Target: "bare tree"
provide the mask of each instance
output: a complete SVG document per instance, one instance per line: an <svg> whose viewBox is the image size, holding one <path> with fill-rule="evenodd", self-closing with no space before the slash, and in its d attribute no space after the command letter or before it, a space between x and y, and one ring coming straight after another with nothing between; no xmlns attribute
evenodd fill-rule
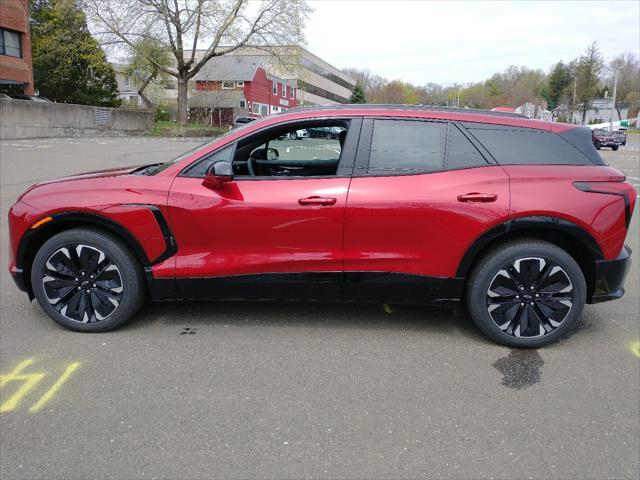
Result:
<svg viewBox="0 0 640 480"><path fill-rule="evenodd" d="M581 124L585 124L587 110L591 107L592 102L596 95L599 82L599 77L603 69L604 63L596 41L588 46L584 53L579 59L577 63L576 76L576 100L582 111L582 117Z"/></svg>
<svg viewBox="0 0 640 480"><path fill-rule="evenodd" d="M310 10L304 0L263 0L258 3L247 0L84 0L83 5L89 17L94 23L95 34L105 43L122 44L142 55L160 71L177 78L178 91L178 121L183 128L187 123L187 101L188 83L208 61L215 57L229 54L243 47L253 47L273 53L272 47L303 44L304 40L303 27ZM144 38L157 42L169 51L175 60L173 68L162 65L137 47Z"/></svg>

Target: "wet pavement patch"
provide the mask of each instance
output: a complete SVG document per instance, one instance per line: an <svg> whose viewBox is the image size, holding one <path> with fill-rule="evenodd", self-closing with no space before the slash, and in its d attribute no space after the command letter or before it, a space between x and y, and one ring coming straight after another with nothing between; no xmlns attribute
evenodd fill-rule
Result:
<svg viewBox="0 0 640 480"><path fill-rule="evenodd" d="M180 333L180 335L193 335L197 333L197 328L195 328L185 327Z"/></svg>
<svg viewBox="0 0 640 480"><path fill-rule="evenodd" d="M502 384L509 388L524 389L540 382L541 376L541 369L544 364L544 360L540 356L536 350L512 349L507 356L499 359L492 365L503 374Z"/></svg>

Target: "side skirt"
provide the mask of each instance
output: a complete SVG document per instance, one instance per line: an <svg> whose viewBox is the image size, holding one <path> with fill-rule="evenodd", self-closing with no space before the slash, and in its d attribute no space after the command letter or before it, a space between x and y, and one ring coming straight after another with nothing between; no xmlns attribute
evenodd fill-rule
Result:
<svg viewBox="0 0 640 480"><path fill-rule="evenodd" d="M464 288L464 278L448 278L384 272L320 272L298 273L275 273L198 278L154 279L148 270L147 275L151 296L154 301L180 300L301 301L328 301L363 302L434 305L455 308L460 306Z"/></svg>

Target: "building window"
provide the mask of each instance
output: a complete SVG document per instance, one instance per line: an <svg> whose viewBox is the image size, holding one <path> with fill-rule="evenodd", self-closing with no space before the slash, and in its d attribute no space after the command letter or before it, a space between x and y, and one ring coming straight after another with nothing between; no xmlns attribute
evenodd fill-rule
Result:
<svg viewBox="0 0 640 480"><path fill-rule="evenodd" d="M236 83L236 87L244 87L244 81L239 81L237 82Z"/></svg>
<svg viewBox="0 0 640 480"><path fill-rule="evenodd" d="M260 113L260 104L255 102L253 102L252 105L252 112L259 115Z"/></svg>
<svg viewBox="0 0 640 480"><path fill-rule="evenodd" d="M240 100L239 107L243 109L247 108L246 107L246 104L245 100Z"/></svg>
<svg viewBox="0 0 640 480"><path fill-rule="evenodd" d="M273 83L273 95L277 95L278 94L277 89L277 84L274 80L272 83Z"/></svg>
<svg viewBox="0 0 640 480"><path fill-rule="evenodd" d="M222 89L234 89L235 87L235 82L231 81L223 81L222 84Z"/></svg>
<svg viewBox="0 0 640 480"><path fill-rule="evenodd" d="M264 116L268 115L268 110L267 105L261 105L260 108L260 115Z"/></svg>
<svg viewBox="0 0 640 480"><path fill-rule="evenodd" d="M295 89L292 87L290 87L290 98L293 99L295 98Z"/></svg>
<svg viewBox="0 0 640 480"><path fill-rule="evenodd" d="M282 91L282 97L285 98L286 98L286 86L283 82L281 85Z"/></svg>
<svg viewBox="0 0 640 480"><path fill-rule="evenodd" d="M131 86L131 78L129 76L125 76L124 79L124 86L128 88Z"/></svg>
<svg viewBox="0 0 640 480"><path fill-rule="evenodd" d="M0 54L19 58L22 57L21 44L21 33L4 29L0 29Z"/></svg>

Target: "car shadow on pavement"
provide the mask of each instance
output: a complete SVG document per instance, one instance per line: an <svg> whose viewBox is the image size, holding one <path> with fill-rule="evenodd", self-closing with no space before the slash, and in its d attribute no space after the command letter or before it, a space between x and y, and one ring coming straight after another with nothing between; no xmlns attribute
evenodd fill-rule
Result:
<svg viewBox="0 0 640 480"><path fill-rule="evenodd" d="M267 302L202 302L185 301L179 302L147 303L131 321L124 325L121 329L142 329L159 324L181 327L185 325L201 327L222 325L229 326L259 327L270 326L297 328L342 329L380 329L404 331L421 331L438 334L461 333L482 342L486 341L476 329L466 311L462 310L457 314L451 309L414 305L396 305L345 303Z"/></svg>

